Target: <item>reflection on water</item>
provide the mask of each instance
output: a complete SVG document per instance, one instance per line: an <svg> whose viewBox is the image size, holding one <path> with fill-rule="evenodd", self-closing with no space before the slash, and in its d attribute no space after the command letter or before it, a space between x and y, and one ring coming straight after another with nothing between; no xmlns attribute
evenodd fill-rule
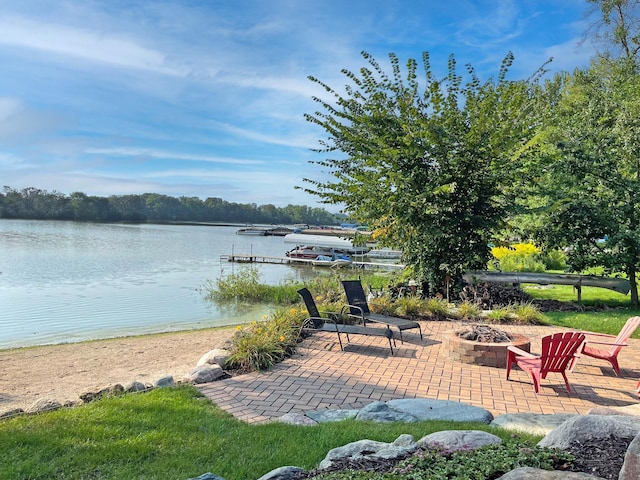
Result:
<svg viewBox="0 0 640 480"><path fill-rule="evenodd" d="M220 262L220 256L232 253L251 253L257 255L283 256L287 248L281 237L250 237L235 235L235 227L97 224L66 222L10 220L0 219L0 348L41 344L68 342L125 335L230 325L261 318L270 311L267 306L244 305L220 307L205 300L199 290L206 282L248 266ZM308 269L292 268L286 265L254 265L260 272L262 282L274 284L288 279L301 280L314 274Z"/></svg>

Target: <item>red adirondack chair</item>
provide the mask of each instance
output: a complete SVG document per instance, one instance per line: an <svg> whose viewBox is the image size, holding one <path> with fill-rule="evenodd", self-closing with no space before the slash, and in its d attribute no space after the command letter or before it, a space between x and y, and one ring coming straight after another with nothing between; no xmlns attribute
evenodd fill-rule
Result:
<svg viewBox="0 0 640 480"><path fill-rule="evenodd" d="M591 357L608 361L612 366L617 376L622 377L617 357L622 348L627 345L628 340L640 324L640 316L636 316L628 319L617 336L590 332L580 332L586 335L586 343L584 344L580 353ZM608 338L610 341L599 341L592 339L594 337ZM594 345L603 345L599 348Z"/></svg>
<svg viewBox="0 0 640 480"><path fill-rule="evenodd" d="M524 351L516 347L511 346L507 347L508 351L507 360L507 378L508 380L513 362L529 374L533 381L535 393L539 392L540 379L546 378L547 374L551 372L561 373L564 379L567 391L571 392L570 386L566 375L566 371L571 364L575 357L576 353L585 340L584 334L580 332L564 332L542 337L542 347L540 355L535 355Z"/></svg>

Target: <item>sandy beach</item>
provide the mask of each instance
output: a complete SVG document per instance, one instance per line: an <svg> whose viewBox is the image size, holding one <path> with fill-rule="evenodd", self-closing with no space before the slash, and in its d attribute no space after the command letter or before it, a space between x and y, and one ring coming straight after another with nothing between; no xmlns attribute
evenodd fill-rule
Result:
<svg viewBox="0 0 640 480"><path fill-rule="evenodd" d="M126 384L135 380L149 384L166 375L171 375L178 381L195 366L202 355L215 348L222 348L235 331L235 326L226 328L180 332L86 342L6 350L0 350L0 413L17 408L25 408L40 398L52 399L61 402L79 400L79 395L90 389L116 383Z"/></svg>

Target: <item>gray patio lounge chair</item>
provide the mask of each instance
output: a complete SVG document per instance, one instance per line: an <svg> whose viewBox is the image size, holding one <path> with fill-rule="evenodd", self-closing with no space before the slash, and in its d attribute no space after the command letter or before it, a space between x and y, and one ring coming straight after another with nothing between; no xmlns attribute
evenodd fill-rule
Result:
<svg viewBox="0 0 640 480"><path fill-rule="evenodd" d="M318 309L311 293L307 288L303 288L297 291L303 299L310 316L303 323L301 330L315 330L336 333L337 335L341 350L344 350L341 334L346 335L347 342L351 342L349 335L381 336L387 338L392 356L394 353L392 339L395 344L395 339L393 333L389 328L369 327L362 325L350 325L342 323L341 319L349 316L348 313L328 312L321 312L325 314L324 317Z"/></svg>
<svg viewBox="0 0 640 480"><path fill-rule="evenodd" d="M420 323L410 320L371 312L360 280L346 280L342 282L346 296L351 316L360 318L364 326L368 322L372 322L384 324L388 327L394 327L398 329L401 342L403 341L402 333L404 330L415 329L419 330L421 340L423 339Z"/></svg>

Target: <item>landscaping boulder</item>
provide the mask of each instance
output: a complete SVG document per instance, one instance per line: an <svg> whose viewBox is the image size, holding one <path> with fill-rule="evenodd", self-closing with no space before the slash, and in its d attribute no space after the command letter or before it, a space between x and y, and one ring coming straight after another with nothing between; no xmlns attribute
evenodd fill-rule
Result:
<svg viewBox="0 0 640 480"><path fill-rule="evenodd" d="M170 376L166 376L162 377L155 382L154 386L159 388L166 387L170 387L175 385L175 381L173 377L174 376L168 375Z"/></svg>
<svg viewBox="0 0 640 480"><path fill-rule="evenodd" d="M298 474L305 471L305 470L299 467L291 466L284 466L273 470L262 476L257 480L288 480L298 478Z"/></svg>
<svg viewBox="0 0 640 480"><path fill-rule="evenodd" d="M120 384L115 384L97 388L80 394L80 398L83 402L88 403L108 395L113 395L122 393L125 391L124 387Z"/></svg>
<svg viewBox="0 0 640 480"><path fill-rule="evenodd" d="M361 410L355 409L326 409L328 410L309 411L304 414L318 423L334 422L339 421L355 418Z"/></svg>
<svg viewBox="0 0 640 480"><path fill-rule="evenodd" d="M211 365L216 364L224 369L229 356L230 356L230 351L223 349L213 349L203 355L199 360L196 366Z"/></svg>
<svg viewBox="0 0 640 480"><path fill-rule="evenodd" d="M25 409L25 413L36 413L56 410L61 408L62 404L56 400L43 398L37 400Z"/></svg>
<svg viewBox="0 0 640 480"><path fill-rule="evenodd" d="M472 430L454 430L450 431L440 431L429 434L417 441L417 446L427 449L439 449L450 452L461 450L474 450L483 446L502 443L502 440L497 436L484 431Z"/></svg>
<svg viewBox="0 0 640 480"><path fill-rule="evenodd" d="M405 412L391 408L387 403L377 401L367 405L360 410L355 418L362 421L387 422L415 422L419 419L415 416Z"/></svg>
<svg viewBox="0 0 640 480"><path fill-rule="evenodd" d="M307 416L301 413L288 413L275 420L280 422L294 425L313 426L318 424L318 422Z"/></svg>
<svg viewBox="0 0 640 480"><path fill-rule="evenodd" d="M619 475L619 480L635 480L640 479L640 435L637 435L630 444L624 458L624 462Z"/></svg>
<svg viewBox="0 0 640 480"><path fill-rule="evenodd" d="M12 417L25 413L23 409L21 408L15 408L9 410L0 412L0 419L4 418L8 418Z"/></svg>
<svg viewBox="0 0 640 480"><path fill-rule="evenodd" d="M479 422L489 424L494 418L491 412L483 408L470 405L461 402L445 400L419 399L399 399L386 402L389 407L394 410L405 413L414 417L419 421L428 420L447 420L465 422Z"/></svg>
<svg viewBox="0 0 640 480"><path fill-rule="evenodd" d="M551 470L546 470L529 467L520 467L505 474L498 478L498 480L590 480L588 479L595 480L601 478L583 473Z"/></svg>
<svg viewBox="0 0 640 480"><path fill-rule="evenodd" d="M631 440L637 436L640 432L640 417L616 415L580 415L566 421L545 436L537 445L541 447L556 448L568 450L574 442L579 442L584 443L596 441L600 439L605 440L612 436Z"/></svg>
<svg viewBox="0 0 640 480"><path fill-rule="evenodd" d="M197 367L192 370L186 375L184 381L197 384L208 383L216 380L224 375L223 369L219 365L213 364L215 365L205 365Z"/></svg>
<svg viewBox="0 0 640 480"><path fill-rule="evenodd" d="M535 435L545 435L569 419L578 415L576 414L539 414L524 412L522 413L506 414L498 415L491 423L491 425L514 431L526 432Z"/></svg>
<svg viewBox="0 0 640 480"><path fill-rule="evenodd" d="M363 440L355 442L330 450L324 459L319 463L319 469L323 470L331 468L334 462L342 461L346 459L353 461L365 459L391 459L402 458L415 451L417 447L416 443L411 435L404 434L400 436L392 443L388 443L369 440Z"/></svg>
<svg viewBox="0 0 640 480"><path fill-rule="evenodd" d="M134 381L124 386L126 387L124 387L125 392L130 393L138 392L147 390L151 388L143 383L138 381Z"/></svg>
<svg viewBox="0 0 640 480"><path fill-rule="evenodd" d="M200 476L188 479L186 480L226 480L223 478L208 472Z"/></svg>

